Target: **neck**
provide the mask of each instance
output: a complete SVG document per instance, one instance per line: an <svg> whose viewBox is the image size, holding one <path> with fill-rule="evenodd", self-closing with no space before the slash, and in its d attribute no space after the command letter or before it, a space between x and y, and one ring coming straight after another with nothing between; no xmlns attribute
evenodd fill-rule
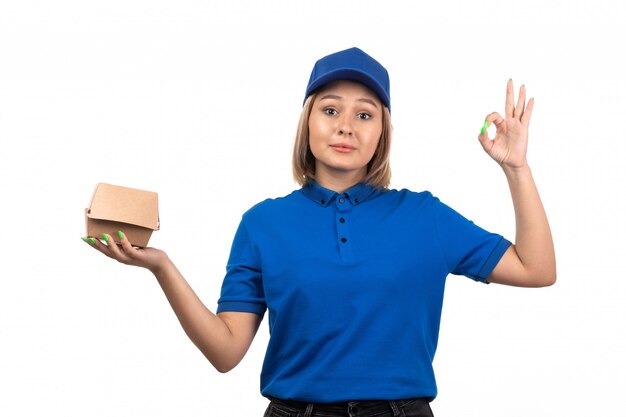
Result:
<svg viewBox="0 0 626 417"><path fill-rule="evenodd" d="M352 171L343 171L331 172L324 169L316 169L316 182L323 187L334 191L338 193L342 193L358 183L364 181L366 174L366 170L365 166L362 170Z"/></svg>

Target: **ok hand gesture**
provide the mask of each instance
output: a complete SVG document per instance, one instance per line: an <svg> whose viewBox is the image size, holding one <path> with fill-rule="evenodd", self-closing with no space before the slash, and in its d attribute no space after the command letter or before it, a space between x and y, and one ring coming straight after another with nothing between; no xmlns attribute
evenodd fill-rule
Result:
<svg viewBox="0 0 626 417"><path fill-rule="evenodd" d="M497 111L492 113L486 117L484 126L478 138L480 143L487 154L503 167L517 168L521 168L527 165L526 157L528 140L528 129L534 103L534 98L532 98L526 103L526 93L524 84L520 87L517 106L514 105L513 82L509 79L507 86L505 109L505 116L504 120ZM496 133L494 138L490 140L486 129L493 122L496 126Z"/></svg>

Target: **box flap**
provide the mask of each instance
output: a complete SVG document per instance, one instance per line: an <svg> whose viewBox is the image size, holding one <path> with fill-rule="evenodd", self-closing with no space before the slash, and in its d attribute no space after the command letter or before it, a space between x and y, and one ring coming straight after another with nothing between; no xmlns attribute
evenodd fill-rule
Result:
<svg viewBox="0 0 626 417"><path fill-rule="evenodd" d="M158 193L108 184L103 183L99 183L96 187L89 207L86 211L86 217L103 220L108 220L131 224L155 230L159 230L158 199Z"/></svg>

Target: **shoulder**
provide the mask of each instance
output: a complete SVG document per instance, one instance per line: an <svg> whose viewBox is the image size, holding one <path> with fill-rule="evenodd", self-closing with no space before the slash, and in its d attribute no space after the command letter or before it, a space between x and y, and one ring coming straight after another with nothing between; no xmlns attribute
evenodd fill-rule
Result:
<svg viewBox="0 0 626 417"><path fill-rule="evenodd" d="M285 196L268 198L255 204L243 213L243 219L253 220L280 215L301 203L302 196L301 190L295 190Z"/></svg>
<svg viewBox="0 0 626 417"><path fill-rule="evenodd" d="M380 194L383 199L399 205L416 206L425 206L432 205L432 203L439 200L431 192L426 190L422 191L414 191L407 189L389 189Z"/></svg>

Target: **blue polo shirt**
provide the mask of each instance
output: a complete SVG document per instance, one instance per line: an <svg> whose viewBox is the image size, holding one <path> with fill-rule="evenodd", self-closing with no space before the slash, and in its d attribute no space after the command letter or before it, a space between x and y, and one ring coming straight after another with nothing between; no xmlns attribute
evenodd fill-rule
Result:
<svg viewBox="0 0 626 417"><path fill-rule="evenodd" d="M427 192L376 189L366 184L359 184L340 194L314 183L284 197L266 200L254 206L243 215L232 246L217 312L234 311L255 313L262 316L268 310L270 337L261 374L261 393L266 396L310 402L332 402L374 399L390 400L417 397L435 398L437 391L432 363L437 345L445 282L448 273L464 275L483 283L509 246L510 242L477 226Z"/></svg>

